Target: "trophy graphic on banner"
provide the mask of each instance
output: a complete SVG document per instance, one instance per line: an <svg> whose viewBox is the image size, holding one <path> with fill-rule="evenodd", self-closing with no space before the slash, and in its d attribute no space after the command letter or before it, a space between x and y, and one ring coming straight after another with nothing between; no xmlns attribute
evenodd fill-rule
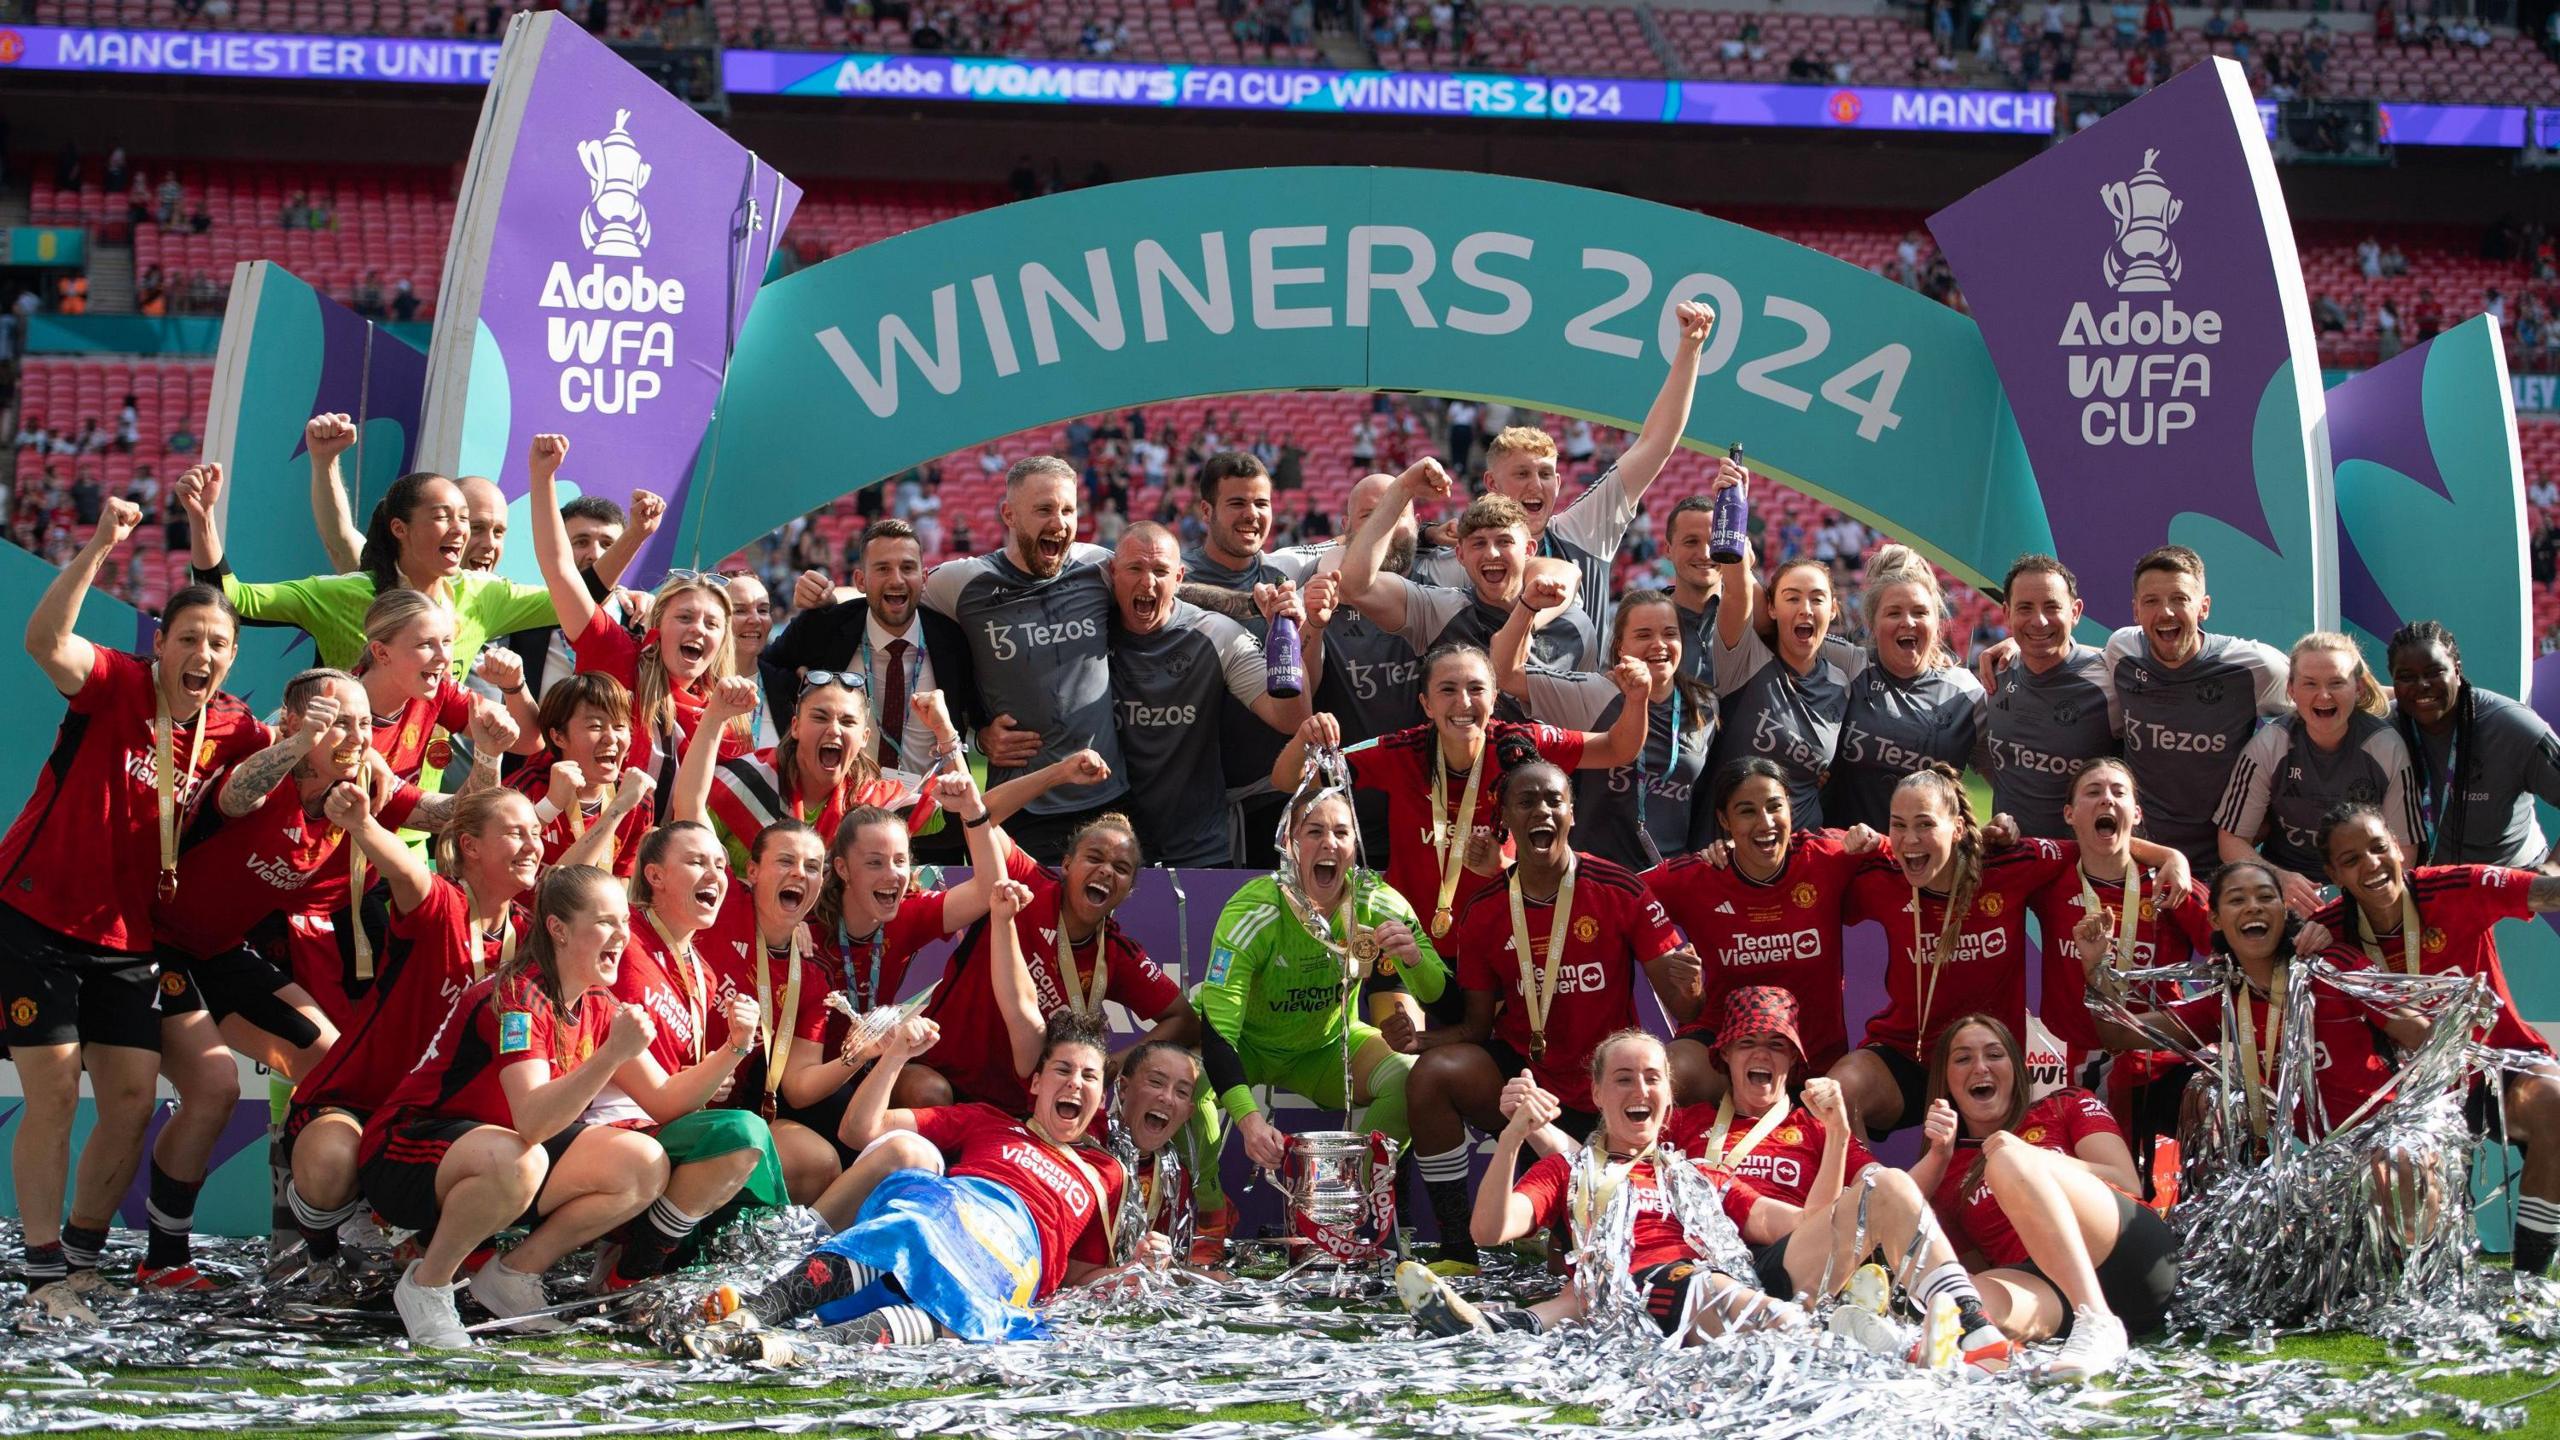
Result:
<svg viewBox="0 0 2560 1440"><path fill-rule="evenodd" d="M591 201L580 217L581 239L591 254L599 257L639 259L650 238L649 222L638 193L650 180L651 170L627 130L630 110L617 110L613 129L604 139L581 141L576 150L590 180Z"/></svg>
<svg viewBox="0 0 2560 1440"><path fill-rule="evenodd" d="M2101 264L2107 284L2119 293L2155 293L2168 291L2183 271L2180 257L2168 229L2182 213L2183 203L2174 197L2156 168L2158 149L2146 149L2141 167L2130 179L2101 186L2098 194L2117 224L2117 237Z"/></svg>

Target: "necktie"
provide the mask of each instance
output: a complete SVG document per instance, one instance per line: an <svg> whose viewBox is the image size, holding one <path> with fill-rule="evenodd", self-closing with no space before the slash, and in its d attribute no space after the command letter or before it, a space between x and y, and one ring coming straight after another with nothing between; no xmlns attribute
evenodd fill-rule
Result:
<svg viewBox="0 0 2560 1440"><path fill-rule="evenodd" d="M907 702L904 656L910 643L901 637L890 641L886 648L886 664L881 708L875 719L879 735L880 764L884 770L898 768Z"/></svg>

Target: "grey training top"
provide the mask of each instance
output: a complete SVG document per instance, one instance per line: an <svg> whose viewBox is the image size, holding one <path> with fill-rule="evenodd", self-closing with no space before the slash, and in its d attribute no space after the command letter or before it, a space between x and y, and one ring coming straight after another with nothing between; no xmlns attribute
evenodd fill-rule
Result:
<svg viewBox="0 0 2560 1440"><path fill-rule="evenodd" d="M1594 633L1606 634L1615 602L1611 582L1611 566L1637 511L1640 496L1630 493L1615 462L1586 491L1550 519L1532 554L1568 560L1580 571L1578 606ZM1466 588L1470 583L1454 549L1434 549L1418 554L1412 570L1413 578L1453 588Z"/></svg>
<svg viewBox="0 0 2560 1440"><path fill-rule="evenodd" d="M1255 728L1269 730L1248 708L1265 691L1265 657L1260 643L1236 620L1177 600L1164 625L1142 636L1113 625L1110 643L1110 676L1120 744L1135 780L1125 800L1149 865L1210 866L1232 864L1229 818L1221 762L1227 699L1245 708Z"/></svg>
<svg viewBox="0 0 2560 1440"><path fill-rule="evenodd" d="M2147 838L2181 850L2200 873L2219 863L2215 814L2235 763L2261 717L2291 713L2286 691L2290 665L2283 653L2258 641L2206 633L2194 658L2172 669L2154 659L2144 630L2128 626L2112 634L2104 650L2123 718L2123 755L2135 775Z"/></svg>
<svg viewBox="0 0 2560 1440"><path fill-rule="evenodd" d="M2267 860L2310 877L2323 875L2327 862L2315 843L2321 818L2343 802L2375 805L2405 853L2415 853L2413 839L2420 827L2415 779L2404 742L2386 720L2360 711L2350 711L2345 735L2334 750L2323 750L2311 740L2306 723L2296 714L2267 725L2243 748L2215 817L2218 828L2257 844Z"/></svg>
<svg viewBox="0 0 2560 1440"><path fill-rule="evenodd" d="M1482 601L1472 586L1448 587L1407 581L1406 586L1406 622L1399 634L1418 656L1445 642L1463 642L1489 649L1491 640L1509 618L1510 606ZM1569 607L1531 635L1529 661L1532 665L1560 671L1581 670L1598 659L1592 623L1584 609Z"/></svg>
<svg viewBox="0 0 2560 1440"><path fill-rule="evenodd" d="M1673 602L1680 623L1683 643L1681 674L1714 688L1713 639L1722 596L1710 597L1703 611L1691 611Z"/></svg>
<svg viewBox="0 0 2560 1440"><path fill-rule="evenodd" d="M1847 709L1851 682L1868 666L1866 650L1836 637L1826 637L1815 654L1811 673L1800 675L1780 660L1754 630L1747 627L1739 647L1726 647L1719 634L1714 647L1714 665L1722 707L1720 737L1708 775L1734 759L1754 755L1774 761L1786 775L1794 829L1801 832L1826 825L1821 793L1836 751Z"/></svg>
<svg viewBox="0 0 2560 1440"><path fill-rule="evenodd" d="M1127 771L1116 735L1110 682L1108 632L1113 606L1105 565L1111 553L1093 545L1071 544L1058 573L1045 581L1027 574L1003 551L945 562L927 576L921 603L958 624L969 641L987 714L1011 716L1014 725L1039 732L1043 743L1028 766L1018 769L990 766L990 788L1088 747L1098 752L1112 774L1096 786L1058 786L1024 807L1033 816L1074 812L1112 800L1129 790Z"/></svg>
<svg viewBox="0 0 2560 1440"><path fill-rule="evenodd" d="M2122 722L2111 672L2100 649L2076 643L2050 671L2036 675L2022 661L1999 673L1988 703L1976 765L1991 781L1994 811L2014 817L2024 835L2057 840L2071 838L2062 813L2068 801L2071 772L2080 763L2118 753Z"/></svg>
<svg viewBox="0 0 2560 1440"><path fill-rule="evenodd" d="M2560 739L2534 710L2508 697L2466 683L2474 712L2467 744L2457 746L2454 726L2437 736L2404 724L2402 734L2416 733L2421 754L2416 757L2422 814L2428 816L2433 838L2424 858L2431 863L2539 867L2551 845L2539 828L2534 799L2560 806ZM2448 775L2459 766L2460 796L2449 794L2454 782Z"/></svg>
<svg viewBox="0 0 2560 1440"><path fill-rule="evenodd" d="M1710 696L1703 712L1676 688L1672 697L1650 707L1646 748L1640 765L1574 771L1575 817L1571 839L1573 849L1605 857L1640 872L1695 847L1695 811L1704 801L1703 777L1716 726L1716 708ZM1619 719L1626 698L1605 674L1561 673L1533 669L1527 674L1530 718L1564 730L1606 731Z"/></svg>
<svg viewBox="0 0 2560 1440"><path fill-rule="evenodd" d="M1318 709L1337 717L1346 746L1419 723L1418 700L1421 655L1401 635L1381 629L1351 605L1338 605L1324 632L1325 675L1318 694ZM1338 541L1321 545L1292 547L1268 554L1268 563L1302 587L1315 575L1339 571L1343 547Z"/></svg>
<svg viewBox="0 0 2560 1440"><path fill-rule="evenodd" d="M1978 680L1958 662L1923 671L1909 679L1898 678L1870 652L1864 669L1852 683L1825 800L1825 823L1839 828L1863 822L1882 833L1888 826L1892 791L1902 778L1934 760L1961 769L1974 754L1986 700Z"/></svg>

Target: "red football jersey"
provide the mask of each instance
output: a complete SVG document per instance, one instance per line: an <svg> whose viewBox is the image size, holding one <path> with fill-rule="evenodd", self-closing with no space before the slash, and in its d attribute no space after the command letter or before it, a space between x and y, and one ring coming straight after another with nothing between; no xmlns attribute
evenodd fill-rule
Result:
<svg viewBox="0 0 2560 1440"><path fill-rule="evenodd" d="M2553 1054L2553 1046L2523 1020L2510 992L2493 935L2497 921L2529 919L2528 889L2537 872L2503 867L2429 866L2409 870L2407 884L2416 901L2422 926L2419 962L2421 973L2434 974L2450 970L2486 978L2501 1007L2498 1016L2479 1036L2488 1046ZM2356 927L2343 899L2330 902L2312 916L2344 944L2354 945ZM2362 959L2400 974L2404 969L2404 952L2396 926L2392 934L2379 937L2374 954L2357 949Z"/></svg>
<svg viewBox="0 0 2560 1440"><path fill-rule="evenodd" d="M1502 998L1493 1033L1527 1060L1540 1085L1573 1109L1588 1111L1593 1107L1588 1061L1598 1042L1615 1031L1638 1024L1634 992L1645 965L1681 944L1662 906L1633 873L1607 859L1577 852L1571 917L1565 932L1564 968L1556 977L1543 1058L1533 1058L1526 984L1515 946L1507 880L1480 894L1461 915L1454 934L1460 937L1457 983L1464 989L1493 992ZM1546 974L1554 906L1523 900L1530 948L1540 974Z"/></svg>
<svg viewBox="0 0 2560 1440"><path fill-rule="evenodd" d="M654 1035L648 1052L666 1074L673 1075L702 1062L713 1045L730 1043L716 1009L717 977L696 943L682 955L671 954L644 907L635 906L627 944L611 990L617 1000L642 1005L653 1021Z"/></svg>
<svg viewBox="0 0 2560 1440"><path fill-rule="evenodd" d="M153 920L158 941L192 958L207 958L235 948L269 915L339 912L348 908L349 866L343 831L317 812L318 796L306 803L297 784L288 779L247 816L227 818L180 853L178 891L171 901L154 903ZM379 823L395 831L404 826L425 794L403 781L378 813Z"/></svg>
<svg viewBox="0 0 2560 1440"><path fill-rule="evenodd" d="M1806 1074L1823 1074L1846 1053L1842 930L1850 880L1862 858L1842 850L1836 831L1796 832L1777 876L1765 882L1751 879L1731 864L1714 867L1695 854L1680 855L1645 873L1646 884L1701 956L1704 1001L1697 1017L1681 1034L1712 1044L1729 992L1746 986L1773 985L1788 989L1798 1000L1798 1033L1807 1051Z"/></svg>
<svg viewBox="0 0 2560 1440"><path fill-rule="evenodd" d="M1828 1130L1800 1104L1791 1110L1775 1129L1744 1154L1733 1155L1751 1133L1757 1117L1737 1117L1724 1138L1725 1156L1709 1154L1708 1144L1719 1107L1709 1104L1683 1107L1674 1112L1664 1130L1663 1141L1691 1157L1728 1169L1766 1195L1801 1207L1816 1176ZM1878 1160L1853 1132L1847 1137L1843 1173L1844 1185Z"/></svg>
<svg viewBox="0 0 2560 1440"><path fill-rule="evenodd" d="M1635 1189L1635 1215L1629 1269L1631 1273L1650 1266L1698 1257L1678 1219L1672 1214L1659 1185L1651 1161L1632 1166L1626 1182ZM1533 1230L1546 1229L1565 1213L1571 1181L1573 1159L1561 1153L1542 1158L1515 1182L1514 1193L1531 1201ZM1698 1161L1696 1168L1721 1190L1722 1208L1739 1233L1762 1194L1747 1181Z"/></svg>
<svg viewBox="0 0 2560 1440"><path fill-rule="evenodd" d="M1111 1233L1124 1178L1119 1161L1097 1148L1083 1145L1068 1152L1033 1135L1024 1124L990 1105L969 1103L914 1111L916 1132L952 1159L946 1173L993 1180L1021 1198L1032 1217L1041 1245L1041 1272L1034 1300L1046 1299L1062 1285L1070 1258L1097 1264L1109 1264Z"/></svg>
<svg viewBox="0 0 2560 1440"><path fill-rule="evenodd" d="M539 976L528 969L503 980L493 975L466 992L440 1027L433 1042L366 1125L361 1152L370 1158L397 1128L421 1118L464 1119L504 1127L513 1126L512 1105L503 1087L502 1075L516 1064L541 1063L555 1080L574 1070L600 1049L609 1035L616 1002L604 992L591 991L577 998L570 1016L560 1016L540 989Z"/></svg>
<svg viewBox="0 0 2560 1440"><path fill-rule="evenodd" d="M2056 842L2030 837L1985 857L1978 892L1963 918L1955 955L1942 967L1934 963L1936 938L1946 921L1946 897L1915 890L1893 859L1889 844L1866 858L1851 882L1850 918L1881 922L1888 938L1885 1008L1869 1020L1864 1039L1922 1059L1948 1022L1977 1011L1999 1017L2024 1043L2026 951L2025 921L2033 894L2072 867ZM1924 956L1912 913L1915 894L1920 897L1919 925L1932 941Z"/></svg>
<svg viewBox="0 0 2560 1440"><path fill-rule="evenodd" d="M654 794L634 808L617 828L610 871L626 880L635 870L640 842L656 824L657 800ZM583 835L586 826L598 820L607 801L590 814L581 803L574 816L568 810L552 817L543 826L544 866L558 864L562 855ZM538 806L548 795L550 758L547 750L505 782Z"/></svg>
<svg viewBox="0 0 2560 1440"><path fill-rule="evenodd" d="M792 1036L791 1057L825 1058L834 1052L825 1048L832 1012L825 1003L830 986L825 970L811 957L799 962L800 983L797 1009L781 1018L781 1030L775 1030L776 1017L790 997L791 967L788 944L776 951L765 946L755 927L753 897L744 883L732 883L713 925L695 937L697 949L713 970L716 985L712 1009L717 1012L739 993L759 1001L759 1032ZM737 1109L760 1105L771 1048L760 1041L757 1049L739 1063L729 1104Z"/></svg>
<svg viewBox="0 0 2560 1440"><path fill-rule="evenodd" d="M504 941L474 934L461 886L439 875L416 910L392 914L371 982L356 981L343 911L288 917L295 976L340 1031L340 1039L295 1089L295 1103L369 1111L381 1105L417 1061L464 993L500 967ZM507 915L520 943L529 925L528 913L512 902Z"/></svg>
<svg viewBox="0 0 2560 1440"><path fill-rule="evenodd" d="M449 748L436 746L437 736L467 735L471 712L471 695L448 675L442 678L434 694L404 702L400 709L387 716L376 715L373 720L372 746L399 779L415 782L431 759L437 759L437 769L449 762ZM441 760L430 751L444 750Z"/></svg>
<svg viewBox="0 0 2560 1440"><path fill-rule="evenodd" d="M1432 844L1432 797L1438 741L1434 728L1425 724L1392 733L1344 751L1356 786L1385 794L1393 839L1385 878L1410 904L1427 927L1436 912L1442 875ZM1544 725L1495 720L1490 723L1482 762L1488 767L1479 787L1476 809L1454 842L1460 854L1473 827L1495 825L1502 769L1493 752L1497 739L1516 734L1531 741L1544 759L1570 772L1579 765L1583 751L1582 734ZM1461 870L1451 908L1453 918L1463 915L1474 897L1496 884L1494 879ZM1467 775L1454 772L1447 777L1445 803L1454 809L1464 797ZM1455 928L1436 948L1446 959L1457 949L1461 938Z"/></svg>
<svg viewBox="0 0 2560 1440"><path fill-rule="evenodd" d="M2028 1260L2028 1253L1987 1183L1964 1184L1979 1151L1972 1146L1959 1146L1949 1158L1946 1169L1931 1202L1959 1255L1969 1248L1978 1250L1995 1266L2015 1266ZM2067 1155L2075 1155L2082 1140L2101 1134L2123 1138L2123 1130L2098 1096L2084 1090L2065 1087L2031 1104L2014 1131L2025 1142Z"/></svg>
<svg viewBox="0 0 2560 1440"><path fill-rule="evenodd" d="M2318 1123L2299 1125L2306 1135L2323 1134L2356 1113L2370 1096L2388 1087L2395 1069L2383 1050L2379 1015L2369 1006L2315 976L2311 986L2314 1039L2314 1083L2319 1104ZM2213 991L2165 1006L2166 1011L2185 1024L2202 1041L2237 1045L2239 1037L2223 1035L2223 992ZM2270 1031L2270 1003L2242 986L2236 1002L2248 1005L2253 1042L2263 1049L2280 1043ZM2363 956L2342 947L2324 953L2322 960L2341 969L2364 969ZM2270 1101L2277 1079L2269 1074Z"/></svg>
<svg viewBox="0 0 2560 1440"><path fill-rule="evenodd" d="M152 917L160 866L154 730L157 711L150 661L99 646L88 678L69 704L25 805L0 843L0 901L48 930L105 953L148 954L156 940ZM234 764L272 743L271 734L236 697L217 691L193 719L174 726L179 829ZM191 751L193 783L185 780Z"/></svg>
<svg viewBox="0 0 2560 1440"><path fill-rule="evenodd" d="M2043 938L2043 996L2040 1017L2053 1035L2067 1046L2071 1071L2100 1045L2086 1005L2087 973L2073 933L2086 908L2076 842L2058 842L2072 864L2034 895L2030 902ZM2205 887L2192 881L2187 892L2162 900L2156 871L2141 870L2141 902L2129 965L2137 969L2183 964L2198 952L2212 949L2212 923ZM2101 907L2123 914L2124 885L2089 877L2087 885Z"/></svg>
<svg viewBox="0 0 2560 1440"><path fill-rule="evenodd" d="M659 780L661 794L667 791L682 748L697 730L708 703L708 685L695 694L670 686L675 724L673 737L655 734L636 712L641 651L640 641L599 606L587 629L572 640L578 673L599 672L612 676L634 697L634 715L624 765L643 770ZM725 759L750 752L751 742L732 729L720 737L718 758Z"/></svg>
<svg viewBox="0 0 2560 1440"><path fill-rule="evenodd" d="M1028 1112L1029 1096L1024 1077L1015 1072L1011 1044L993 994L988 921L981 920L962 941L927 1012L941 1027L941 1039L920 1061L947 1077L959 1095L1014 1113ZM1057 955L1063 873L1010 851L1007 873L1031 888L1032 900L1016 919L1017 936L1044 1014L1070 1004ZM1142 1022L1151 1022L1181 998L1181 990L1154 964L1141 944L1107 920L1100 945L1107 971L1103 993ZM1090 937L1075 948L1078 990L1093 986L1097 946Z"/></svg>

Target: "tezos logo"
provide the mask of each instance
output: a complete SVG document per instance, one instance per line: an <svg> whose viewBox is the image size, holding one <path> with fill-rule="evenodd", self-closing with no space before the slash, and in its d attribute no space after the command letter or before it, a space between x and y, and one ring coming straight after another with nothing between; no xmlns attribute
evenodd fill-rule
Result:
<svg viewBox="0 0 2560 1440"><path fill-rule="evenodd" d="M2182 213L2183 202L2175 199L2156 168L2158 149L2146 149L2141 166L2132 178L2103 185L2098 194L2117 224L2117 239L2102 261L2102 274L2111 288L2122 294L2167 292L2182 273L2182 262L2168 229Z"/></svg>
<svg viewBox="0 0 2560 1440"><path fill-rule="evenodd" d="M617 109L613 129L604 139L581 141L576 150L588 176L591 190L590 204L580 217L581 239L590 253L599 257L638 259L650 240L650 226L638 193L650 180L651 170L627 130L630 110Z"/></svg>

